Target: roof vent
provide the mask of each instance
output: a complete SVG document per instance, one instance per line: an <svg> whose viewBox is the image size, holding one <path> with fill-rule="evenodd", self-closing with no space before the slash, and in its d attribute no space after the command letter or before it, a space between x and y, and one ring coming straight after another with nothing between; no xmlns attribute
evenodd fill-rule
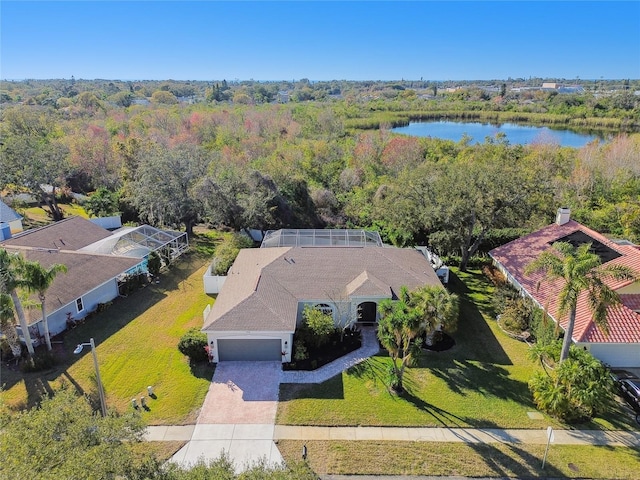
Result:
<svg viewBox="0 0 640 480"><path fill-rule="evenodd" d="M569 222L570 218L570 209L567 207L562 207L558 209L556 220L556 224L559 225L563 225Z"/></svg>

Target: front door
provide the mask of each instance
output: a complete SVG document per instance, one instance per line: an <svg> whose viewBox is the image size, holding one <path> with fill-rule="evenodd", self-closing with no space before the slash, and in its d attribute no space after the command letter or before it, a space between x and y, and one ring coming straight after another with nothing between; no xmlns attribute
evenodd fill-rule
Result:
<svg viewBox="0 0 640 480"><path fill-rule="evenodd" d="M357 322L365 324L375 324L377 321L377 304L374 302L363 302L358 305L357 310Z"/></svg>

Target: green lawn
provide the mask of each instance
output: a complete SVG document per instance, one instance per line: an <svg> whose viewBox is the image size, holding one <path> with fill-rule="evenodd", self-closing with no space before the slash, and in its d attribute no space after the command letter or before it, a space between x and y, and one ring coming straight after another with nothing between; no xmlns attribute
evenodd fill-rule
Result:
<svg viewBox="0 0 640 480"><path fill-rule="evenodd" d="M166 273L161 275L160 282L135 292L127 298L118 298L106 311L91 318L85 324L65 333L60 344L55 345L61 363L51 371L28 374L4 369L1 382L5 386L2 395L4 403L12 409L31 407L46 393L51 393L64 384L72 386L95 397L96 387L92 356L88 347L78 356L71 353L77 344L94 338L109 409L123 410L131 407L131 399L146 395L146 386L153 385L157 399L148 399L149 410L141 412L148 424L177 424L194 422L210 383L214 368L207 365L191 369L188 360L177 349L178 340L189 328L202 326L202 312L206 305L214 300L203 292L202 277L210 258L198 252L208 250L207 243L200 240L192 253L186 255Z"/></svg>
<svg viewBox="0 0 640 480"><path fill-rule="evenodd" d="M618 447L551 445L544 471L541 467L545 445L501 444L483 444L359 441L286 441L280 440L277 445L286 461L299 460L303 443L308 447L308 463L316 474L351 475L415 475L476 477L525 478L580 478L637 480L640 469L640 449Z"/></svg>
<svg viewBox="0 0 640 480"><path fill-rule="evenodd" d="M536 412L527 383L530 377L537 367L527 359L527 345L508 337L497 327L490 304L490 298L493 288L479 271L472 271L465 273L456 271L451 280L451 288L461 296L460 321L455 335L456 345L446 352L428 352L415 368L409 369L405 375L406 393L400 396L392 394L387 387L387 374L391 360L385 355L376 356L320 385L282 385L277 420L279 424L310 425L427 426L501 428L545 428L549 425L565 427L559 422L544 415L542 419L531 419L527 412ZM581 428L633 428L632 418L620 412L613 412L609 419L599 419Z"/></svg>

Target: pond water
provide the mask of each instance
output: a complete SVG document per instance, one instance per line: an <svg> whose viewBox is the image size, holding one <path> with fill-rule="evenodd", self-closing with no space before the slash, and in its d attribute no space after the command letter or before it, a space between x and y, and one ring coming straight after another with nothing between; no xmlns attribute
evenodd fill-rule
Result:
<svg viewBox="0 0 640 480"><path fill-rule="evenodd" d="M546 127L527 126L510 123L505 123L498 125L488 123L472 122L437 121L411 122L408 126L393 128L392 132L413 136L439 138L458 142L466 135L472 139L472 143L483 143L486 137L494 138L499 133L504 133L510 144L550 143L570 147L579 148L597 139L604 140L603 136L579 133L573 131Z"/></svg>

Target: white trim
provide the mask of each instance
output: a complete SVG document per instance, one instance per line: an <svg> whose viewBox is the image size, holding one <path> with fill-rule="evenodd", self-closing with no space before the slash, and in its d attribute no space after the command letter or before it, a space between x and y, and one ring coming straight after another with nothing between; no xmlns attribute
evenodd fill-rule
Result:
<svg viewBox="0 0 640 480"><path fill-rule="evenodd" d="M243 340L258 339L273 340L278 338L281 342L281 351L285 353L282 356L282 363L291 362L291 355L293 343L293 332L279 331L234 331L220 332L204 331L207 335L207 344L213 347L211 351L211 360L214 364L219 362L218 352L219 352L218 340L231 339Z"/></svg>

